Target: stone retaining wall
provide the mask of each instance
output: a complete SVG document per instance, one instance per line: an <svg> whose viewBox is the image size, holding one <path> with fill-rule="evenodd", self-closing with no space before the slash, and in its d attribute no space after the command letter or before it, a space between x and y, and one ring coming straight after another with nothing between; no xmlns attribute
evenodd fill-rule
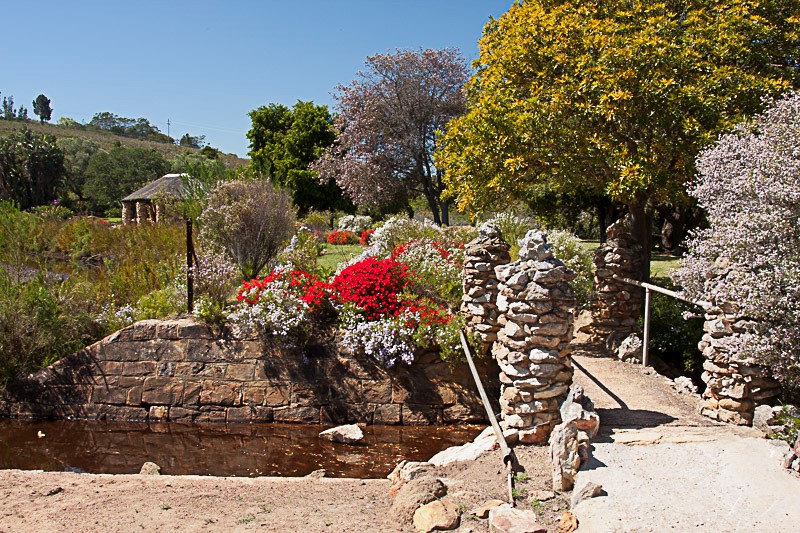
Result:
<svg viewBox="0 0 800 533"><path fill-rule="evenodd" d="M333 341L312 343L301 354L267 347L260 340L220 339L205 325L186 319L169 321L143 320L34 374L11 388L5 401L0 402L0 416L28 418L63 418L205 422L306 422L310 423L427 424L483 422L485 416L466 365L453 370L434 353L424 354L413 365L385 370L368 356L338 352ZM481 362L491 397L498 397L497 368L489 358Z"/></svg>

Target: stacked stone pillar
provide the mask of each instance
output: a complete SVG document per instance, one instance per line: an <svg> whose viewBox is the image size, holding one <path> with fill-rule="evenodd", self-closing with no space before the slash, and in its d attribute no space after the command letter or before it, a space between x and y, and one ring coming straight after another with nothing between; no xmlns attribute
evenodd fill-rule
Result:
<svg viewBox="0 0 800 533"><path fill-rule="evenodd" d="M644 302L644 289L619 281L614 277L620 277L639 280L641 269L641 248L633 238L623 218L607 228L607 241L596 250L594 256L595 271L591 329L595 341L603 342L611 350L616 351L622 341L630 335L640 333L638 322Z"/></svg>
<svg viewBox="0 0 800 533"><path fill-rule="evenodd" d="M740 336L754 329L755 323L743 317L737 305L730 303L708 308L705 313L704 334L698 346L705 358L702 380L706 383L707 387L703 394L705 402L701 412L706 416L718 420L739 425L752 425L755 408L759 405L773 403L781 391L779 383L770 376L764 367L757 364L751 359L743 357L736 347Z"/></svg>
<svg viewBox="0 0 800 533"><path fill-rule="evenodd" d="M463 283L464 295L462 299L461 311L466 317L467 327L481 338L482 342L481 350L484 356L488 354L500 328L496 303L499 288L495 272L496 266L510 263L509 245L502 238L500 230L494 224L486 223L479 228L479 235L465 246L465 260L463 274Z"/></svg>
<svg viewBox="0 0 800 533"><path fill-rule="evenodd" d="M496 306L500 314L498 321L502 327L492 348L492 353L501 368L501 424L504 429L516 431L520 443L544 443L553 427L560 422L559 407L567 394L572 380L573 371L569 357L569 346L573 332L573 312L575 301L569 283L576 275L562 263L553 257L552 248L546 241L546 236L538 230L531 230L521 241L520 260L494 269L500 283Z"/></svg>

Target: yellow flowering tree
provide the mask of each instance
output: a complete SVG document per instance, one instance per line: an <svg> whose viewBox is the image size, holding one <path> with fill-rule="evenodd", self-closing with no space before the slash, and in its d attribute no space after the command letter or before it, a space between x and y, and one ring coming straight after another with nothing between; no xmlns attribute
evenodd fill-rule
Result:
<svg viewBox="0 0 800 533"><path fill-rule="evenodd" d="M517 200L535 203L536 199L559 194L602 194L628 206L636 236L649 258L653 208L667 203L680 204L685 198L683 184L695 174L694 159L698 152L747 115L760 110L763 96L776 94L798 84L798 59L800 55L800 11L791 0L757 1L744 0L663 2L621 1L530 1L515 3L507 13L485 26L475 73L467 87L468 113L448 124L436 161L444 173L448 193L457 199L459 209L476 212Z"/></svg>

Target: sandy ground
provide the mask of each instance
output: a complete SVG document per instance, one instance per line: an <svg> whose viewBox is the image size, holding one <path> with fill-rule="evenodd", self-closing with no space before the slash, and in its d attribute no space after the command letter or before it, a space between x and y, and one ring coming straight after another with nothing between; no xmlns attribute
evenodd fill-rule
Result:
<svg viewBox="0 0 800 533"><path fill-rule="evenodd" d="M98 475L9 470L0 473L0 532L34 532L229 531L296 531L311 532L414 531L413 526L396 524L390 516L389 480L318 479L302 478L217 478L194 476ZM461 509L467 510L488 499L505 497L505 472L499 451L486 453L476 461L438 468L436 473L448 486L448 494L456 499ZM519 451L518 459L526 471L526 481L518 483L520 507L537 510L544 524L555 530L562 511L567 507L564 495L540 504L531 499L535 490L549 488L550 478L545 447L530 447ZM486 522L464 513L459 531L487 531Z"/></svg>

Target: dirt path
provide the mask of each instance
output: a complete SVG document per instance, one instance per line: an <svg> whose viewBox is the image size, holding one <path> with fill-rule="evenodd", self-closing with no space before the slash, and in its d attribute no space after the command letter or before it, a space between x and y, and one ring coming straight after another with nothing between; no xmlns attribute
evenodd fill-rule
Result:
<svg viewBox="0 0 800 533"><path fill-rule="evenodd" d="M576 369L575 382L583 386L594 403L601 418L601 431L594 443L592 461L578 474L576 488L590 482L602 484L606 495L582 502L574 510L580 524L579 532L687 531L730 532L747 531L796 532L800 523L800 478L779 467L778 448L751 428L741 428L715 423L699 415L700 400L698 396L677 393L665 378L648 369L604 357L587 346L573 354Z"/></svg>

